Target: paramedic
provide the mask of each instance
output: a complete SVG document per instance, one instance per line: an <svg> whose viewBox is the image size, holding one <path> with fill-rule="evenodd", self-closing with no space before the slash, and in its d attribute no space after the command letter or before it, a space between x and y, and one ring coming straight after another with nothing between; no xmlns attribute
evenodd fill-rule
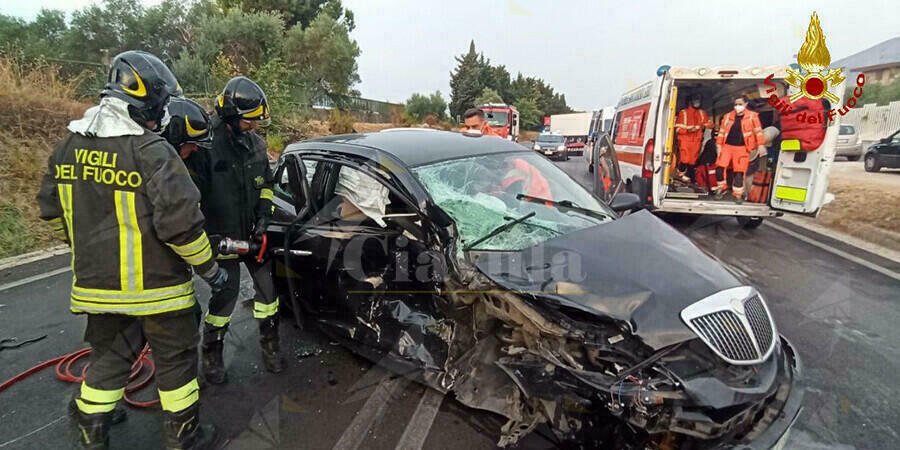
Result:
<svg viewBox="0 0 900 450"><path fill-rule="evenodd" d="M689 97L689 105L680 111L676 117L675 129L678 136L679 153L678 172L679 179L685 183L690 183L691 179L690 175L699 155L705 129L711 129L713 125L707 113L701 109L702 98L696 94Z"/></svg>
<svg viewBox="0 0 900 450"><path fill-rule="evenodd" d="M210 236L220 236L238 240L262 240L273 211L273 178L269 164L266 141L254 131L269 120L269 108L265 94L258 84L246 77L238 76L229 80L215 102L216 113L211 122L212 145L210 150L193 154L185 162L201 193L201 208L207 219L206 230ZM258 322L262 360L267 371L277 373L282 372L284 362L280 354L277 316L279 301L275 291L271 258L260 263L253 258L238 259L237 255L217 255L218 262L228 273L228 282L223 290L212 295L204 322L201 365L205 380L218 385L227 381L223 357L224 341L240 289L240 262L245 264L253 280L256 293L253 300L253 316Z"/></svg>
<svg viewBox="0 0 900 450"><path fill-rule="evenodd" d="M110 67L107 84L101 94L100 104L87 110L83 118L69 123L69 134L55 147L37 197L42 219L49 221L71 247L73 275L70 310L77 314L87 314L85 338L91 345L90 361L74 405L77 436L83 448L104 449L109 447L109 427L116 418L116 404L122 399L133 365L148 341L157 367L155 377L163 415L162 429L165 448L201 448L213 443L215 430L211 425L200 425L197 368L197 348L199 309L195 296L191 269L209 283L214 293L224 286L228 277L213 258L210 243L203 228L204 218L199 207L200 195L174 148L155 133L164 125L167 102L181 92L174 74L155 56L141 51L127 51L116 56Z"/></svg>
<svg viewBox="0 0 900 450"><path fill-rule="evenodd" d="M738 204L742 203L744 199L745 174L748 167L750 152L757 149L762 153L766 153L765 140L757 113L746 109L749 100L743 95L734 100L734 109L723 117L716 141L717 149L719 155L716 162L716 176L718 183L715 195L715 199L722 199L726 193L728 188L724 171L730 166L734 173L732 195Z"/></svg>
<svg viewBox="0 0 900 450"><path fill-rule="evenodd" d="M485 136L499 136L488 124L485 118L485 114L480 108L470 108L464 112L464 126L460 128L460 132L479 132Z"/></svg>

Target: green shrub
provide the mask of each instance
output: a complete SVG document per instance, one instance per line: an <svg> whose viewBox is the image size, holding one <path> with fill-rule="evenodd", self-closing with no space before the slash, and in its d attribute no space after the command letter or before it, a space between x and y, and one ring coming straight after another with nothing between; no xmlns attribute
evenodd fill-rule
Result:
<svg viewBox="0 0 900 450"><path fill-rule="evenodd" d="M335 109L330 112L328 123L329 127L329 132L333 134L342 134L354 132L354 123L355 121L352 115L348 112Z"/></svg>

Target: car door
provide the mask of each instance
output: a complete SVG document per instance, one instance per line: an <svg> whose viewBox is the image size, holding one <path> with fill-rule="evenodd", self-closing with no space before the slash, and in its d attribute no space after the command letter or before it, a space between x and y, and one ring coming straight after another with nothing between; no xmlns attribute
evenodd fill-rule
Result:
<svg viewBox="0 0 900 450"><path fill-rule="evenodd" d="M888 137L889 141L882 149L880 152L880 159L885 167L900 168L900 131L899 131Z"/></svg>
<svg viewBox="0 0 900 450"><path fill-rule="evenodd" d="M624 190L624 185L614 146L608 134L602 133L596 140L592 151L594 167L594 193L606 203L609 204L615 194Z"/></svg>
<svg viewBox="0 0 900 450"><path fill-rule="evenodd" d="M449 352L449 342L441 337L447 336L449 324L435 302L433 293L438 292L435 257L427 248L428 236L416 207L394 183L362 164L339 158L316 155L285 161L298 174L312 161L316 161L316 172L312 177L310 212L298 219L291 236L291 249L311 253L285 264L283 272L290 278L294 294L306 312L313 315L326 332L333 337L357 346L365 356L366 352L389 353L424 367L441 368ZM384 206L383 211L371 205Z"/></svg>

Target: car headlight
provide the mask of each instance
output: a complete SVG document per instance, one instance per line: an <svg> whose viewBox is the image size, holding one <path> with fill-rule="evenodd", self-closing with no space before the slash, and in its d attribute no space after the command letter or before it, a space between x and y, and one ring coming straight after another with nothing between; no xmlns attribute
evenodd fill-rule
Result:
<svg viewBox="0 0 900 450"><path fill-rule="evenodd" d="M534 144L533 149L534 150L540 150L540 146L538 144Z"/></svg>
<svg viewBox="0 0 900 450"><path fill-rule="evenodd" d="M558 151L562 151L566 149L565 145L563 144L564 145L559 145L557 148Z"/></svg>

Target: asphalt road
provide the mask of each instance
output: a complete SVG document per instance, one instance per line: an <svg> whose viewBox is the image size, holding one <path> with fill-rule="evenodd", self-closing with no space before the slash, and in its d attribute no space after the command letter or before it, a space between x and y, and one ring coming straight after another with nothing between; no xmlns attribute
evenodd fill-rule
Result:
<svg viewBox="0 0 900 450"><path fill-rule="evenodd" d="M807 387L805 407L787 448L810 449L839 448L895 448L900 432L900 345L900 281L765 225L752 232L740 230L733 219L716 217L668 217L669 222L715 256L741 270L761 289L775 315L779 330L798 347L804 364ZM396 377L338 347L309 327L305 330L282 326L282 340L289 362L287 370L278 376L264 372L258 359L257 332L248 307L238 306L226 347L229 384L205 389L202 393L204 419L214 422L230 440L226 448L241 449L272 448L356 449L435 448L493 449L504 419L472 410L400 377ZM29 338L47 334L45 339L21 348L0 351L0 382L44 360L82 348L83 318L69 314L66 300L72 273L62 272L10 288L10 283L66 266L63 257L0 278L0 337ZM0 449L27 448L71 448L65 407L78 386L56 380L51 367L0 394ZM159 448L159 411L129 409L129 420L112 428L113 448ZM557 163L585 185L591 184L580 157ZM519 448L552 448L552 444L538 433L525 438ZM252 296L250 283L243 283L242 299ZM144 390L135 397L147 398L155 393ZM204 303L209 293L201 291L200 298Z"/></svg>

